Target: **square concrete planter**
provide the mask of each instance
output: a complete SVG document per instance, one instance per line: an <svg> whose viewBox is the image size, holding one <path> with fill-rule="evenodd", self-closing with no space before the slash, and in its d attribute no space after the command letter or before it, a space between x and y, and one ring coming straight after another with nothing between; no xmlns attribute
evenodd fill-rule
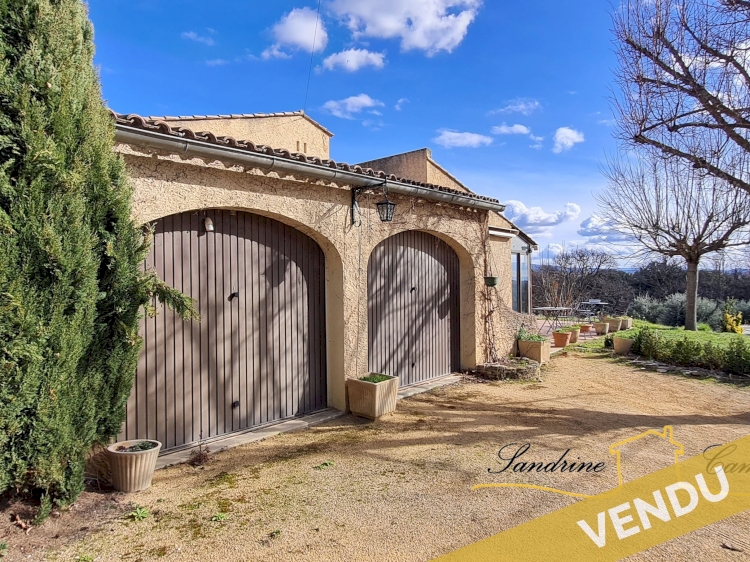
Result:
<svg viewBox="0 0 750 562"><path fill-rule="evenodd" d="M115 489L124 492L135 492L145 490L150 487L158 455L162 445L159 441L144 439L140 439L114 443L106 448L110 468L112 484ZM151 449L136 451L125 451L119 450L135 446L143 442L156 444Z"/></svg>
<svg viewBox="0 0 750 562"><path fill-rule="evenodd" d="M598 323L594 323L594 325L595 331L597 335L605 335L608 333L609 329L609 324L606 322L596 322Z"/></svg>
<svg viewBox="0 0 750 562"><path fill-rule="evenodd" d="M621 328L622 320L619 318L609 318L605 320L609 326L609 333L618 332Z"/></svg>
<svg viewBox="0 0 750 562"><path fill-rule="evenodd" d="M631 329L633 326L633 319L629 317L624 317L620 320L622 320L621 324L620 329L623 330Z"/></svg>
<svg viewBox="0 0 750 562"><path fill-rule="evenodd" d="M375 383L357 379L347 379L347 386L349 401L349 407L352 413L359 416L374 420L388 413L395 411L399 384L399 377L392 377L385 381Z"/></svg>
<svg viewBox="0 0 750 562"><path fill-rule="evenodd" d="M574 329L570 329L570 344L577 343L580 336L581 331L582 331L581 327Z"/></svg>
<svg viewBox="0 0 750 562"><path fill-rule="evenodd" d="M517 344L518 352L522 357L526 357L541 364L550 360L550 340L538 341L517 340Z"/></svg>

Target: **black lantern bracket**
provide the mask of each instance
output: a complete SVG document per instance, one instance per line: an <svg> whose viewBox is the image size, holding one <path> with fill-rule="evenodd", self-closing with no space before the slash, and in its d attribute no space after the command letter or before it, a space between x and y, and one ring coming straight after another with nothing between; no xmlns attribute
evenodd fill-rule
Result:
<svg viewBox="0 0 750 562"><path fill-rule="evenodd" d="M396 204L388 200L387 191L387 182L383 181L382 183L376 186L368 186L355 188L351 189L351 224L354 226L361 226L361 210L359 204L362 192L366 190L371 190L381 186L385 199L377 203L376 205L379 217L382 222L392 222Z"/></svg>

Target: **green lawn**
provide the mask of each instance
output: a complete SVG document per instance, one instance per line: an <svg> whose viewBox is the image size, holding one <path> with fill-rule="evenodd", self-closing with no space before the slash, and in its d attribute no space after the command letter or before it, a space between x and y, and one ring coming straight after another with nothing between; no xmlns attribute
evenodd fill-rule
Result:
<svg viewBox="0 0 750 562"><path fill-rule="evenodd" d="M685 331L683 327L672 327L655 324L639 320L634 320L634 328L629 330L621 331L614 333L619 337L634 338L637 328L647 327L658 331L660 336L669 341L675 341L680 340L687 336L693 341L701 343L706 343L710 342L723 348L727 348L731 339L739 336L737 334L702 331L691 332ZM586 341L580 341L572 346L580 349L595 350L604 349L604 337L598 337L597 339Z"/></svg>

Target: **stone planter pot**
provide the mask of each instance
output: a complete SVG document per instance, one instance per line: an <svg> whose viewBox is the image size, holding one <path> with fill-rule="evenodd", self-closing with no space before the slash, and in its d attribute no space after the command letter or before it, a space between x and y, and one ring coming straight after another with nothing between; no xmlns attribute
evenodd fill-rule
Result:
<svg viewBox="0 0 750 562"><path fill-rule="evenodd" d="M571 332L553 332L554 347L563 347L568 346L571 340Z"/></svg>
<svg viewBox="0 0 750 562"><path fill-rule="evenodd" d="M520 356L528 358L539 363L549 362L550 358L550 341L545 339L544 341L534 341L518 340L517 342L518 352Z"/></svg>
<svg viewBox="0 0 750 562"><path fill-rule="evenodd" d="M598 322L594 324L594 327L597 335L605 335L608 333L609 329L609 324L606 322Z"/></svg>
<svg viewBox="0 0 750 562"><path fill-rule="evenodd" d="M621 327L622 321L621 319L617 318L611 318L606 320L609 326L609 332L611 333L619 331Z"/></svg>
<svg viewBox="0 0 750 562"><path fill-rule="evenodd" d="M162 445L159 441L144 439L138 439L114 443L107 447L106 451L111 473L111 480L114 488L123 492L136 492L148 489L151 485L152 478L158 455ZM144 441L156 444L153 448L146 450L129 452L116 449L131 447Z"/></svg>
<svg viewBox="0 0 750 562"><path fill-rule="evenodd" d="M626 317L621 319L621 324L620 329L623 330L631 329L633 326L633 319L628 317Z"/></svg>
<svg viewBox="0 0 750 562"><path fill-rule="evenodd" d="M631 350L634 343L633 339L624 338L615 336L613 339L614 353L621 355L627 355Z"/></svg>
<svg viewBox="0 0 750 562"><path fill-rule="evenodd" d="M393 377L385 381L374 383L357 379L347 379L347 386L350 411L356 415L374 420L388 413L395 411L399 384L399 377Z"/></svg>
<svg viewBox="0 0 750 562"><path fill-rule="evenodd" d="M570 344L577 343L581 332L581 329L571 329L570 334Z"/></svg>

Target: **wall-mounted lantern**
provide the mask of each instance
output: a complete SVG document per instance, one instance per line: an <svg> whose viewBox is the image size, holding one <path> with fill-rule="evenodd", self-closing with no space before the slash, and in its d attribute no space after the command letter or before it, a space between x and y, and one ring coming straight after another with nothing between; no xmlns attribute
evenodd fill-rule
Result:
<svg viewBox="0 0 750 562"><path fill-rule="evenodd" d="M377 209L381 222L392 222L396 205L396 204L390 201L386 198L386 199L376 204Z"/></svg>
<svg viewBox="0 0 750 562"><path fill-rule="evenodd" d="M377 203L376 206L379 217L382 222L392 222L394 215L396 204L388 200L386 183L384 181L381 185L385 199ZM351 224L358 226L362 223L358 219L358 215L360 215L359 200L360 193L366 189L371 189L368 187L352 188L351 219Z"/></svg>
<svg viewBox="0 0 750 562"><path fill-rule="evenodd" d="M204 227L207 232L212 232L214 231L214 227L212 219L210 217L206 217L203 222L204 222Z"/></svg>

